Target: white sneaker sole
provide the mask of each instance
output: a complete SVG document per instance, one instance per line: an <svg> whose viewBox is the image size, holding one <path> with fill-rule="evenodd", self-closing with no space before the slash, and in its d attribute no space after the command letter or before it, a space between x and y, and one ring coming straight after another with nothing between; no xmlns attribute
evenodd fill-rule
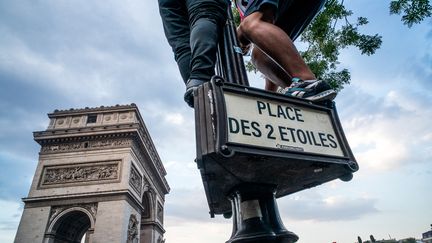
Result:
<svg viewBox="0 0 432 243"><path fill-rule="evenodd" d="M323 101L327 100L331 101L332 100L336 97L337 93L337 92L331 89L330 89L309 97L305 98L306 99L315 102Z"/></svg>

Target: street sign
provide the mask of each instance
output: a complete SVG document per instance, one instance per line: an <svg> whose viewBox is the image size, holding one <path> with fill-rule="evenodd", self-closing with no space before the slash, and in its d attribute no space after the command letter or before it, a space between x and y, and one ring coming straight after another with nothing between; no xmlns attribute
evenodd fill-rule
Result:
<svg viewBox="0 0 432 243"><path fill-rule="evenodd" d="M197 149L197 163L201 173L211 214L223 214L231 211L231 205L227 197L233 188L244 183L268 184L277 186L276 198L315 186L339 178L343 180L351 180L353 172L358 171L358 166L345 137L333 102L326 105L316 105L307 100L289 97L283 95L254 88L225 82L221 77L214 77L212 81L201 86L195 93L195 109Z"/></svg>
<svg viewBox="0 0 432 243"><path fill-rule="evenodd" d="M226 105L228 129L228 143L234 143L297 152L304 152L335 156L344 156L329 114L327 112L291 104L287 102L277 102L262 98L229 92L224 92L224 98Z"/></svg>

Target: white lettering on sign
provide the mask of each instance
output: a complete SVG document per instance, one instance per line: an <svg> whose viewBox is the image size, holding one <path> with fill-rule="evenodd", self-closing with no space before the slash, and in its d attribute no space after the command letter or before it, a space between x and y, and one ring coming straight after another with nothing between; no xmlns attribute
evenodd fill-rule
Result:
<svg viewBox="0 0 432 243"><path fill-rule="evenodd" d="M327 112L299 106L287 103L279 103L264 99L225 92L224 95L226 101L228 133L228 142L238 143L285 150L320 154L338 156L344 156L340 143L335 133L330 116Z"/></svg>

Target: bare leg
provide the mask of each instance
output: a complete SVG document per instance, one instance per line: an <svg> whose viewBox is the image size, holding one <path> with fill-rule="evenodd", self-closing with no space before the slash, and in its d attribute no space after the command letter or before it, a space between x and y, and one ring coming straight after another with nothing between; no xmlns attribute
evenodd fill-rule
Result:
<svg viewBox="0 0 432 243"><path fill-rule="evenodd" d="M266 77L265 80L265 90L270 91L276 92L278 88L278 86L272 81Z"/></svg>
<svg viewBox="0 0 432 243"><path fill-rule="evenodd" d="M273 24L274 20L274 8L266 4L261 11L253 13L245 18L238 30L239 40L244 43L247 40L253 43L283 69L291 77L297 77L304 80L309 80L316 79L315 76L303 60L288 35L280 28ZM274 80L271 81L277 82L282 81L284 85L282 87L290 85L291 81L290 79L282 80L284 79ZM263 72L266 76L265 72L272 70L272 68L269 68ZM265 65L258 65L258 70L259 70ZM258 63L261 60L254 60Z"/></svg>
<svg viewBox="0 0 432 243"><path fill-rule="evenodd" d="M277 86L284 88L289 84L292 78L287 72L264 53L258 48L254 48L252 52L251 60L254 65L261 73L265 75L266 79L266 90L272 91L276 91ZM275 85L268 84L268 82L273 82Z"/></svg>

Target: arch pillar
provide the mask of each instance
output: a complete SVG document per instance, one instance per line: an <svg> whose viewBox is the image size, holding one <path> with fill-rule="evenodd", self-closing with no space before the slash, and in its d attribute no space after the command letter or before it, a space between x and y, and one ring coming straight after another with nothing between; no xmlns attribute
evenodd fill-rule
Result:
<svg viewBox="0 0 432 243"><path fill-rule="evenodd" d="M38 162L28 197L24 198L25 207L15 239L15 243L39 242L48 243L81 243L81 239L87 243L118 242L143 242L140 238L141 214L145 212L142 201L144 191L152 190L152 207L149 213L151 220L162 213L165 197L170 189L165 178L166 172L136 105L132 104L115 106L62 110L56 110L48 115L50 122L47 130L34 132L34 140L41 145ZM149 232L152 236L143 243L156 243L159 233L153 227ZM133 221L129 221L131 215L135 215ZM158 226L163 229L161 219Z"/></svg>
<svg viewBox="0 0 432 243"><path fill-rule="evenodd" d="M74 206L70 207L66 206L64 207L54 207L51 209L52 213L50 219L44 238L44 243L80 243L82 238L85 237L85 243L91 243L95 225L95 216L87 209L83 207L78 206Z"/></svg>

